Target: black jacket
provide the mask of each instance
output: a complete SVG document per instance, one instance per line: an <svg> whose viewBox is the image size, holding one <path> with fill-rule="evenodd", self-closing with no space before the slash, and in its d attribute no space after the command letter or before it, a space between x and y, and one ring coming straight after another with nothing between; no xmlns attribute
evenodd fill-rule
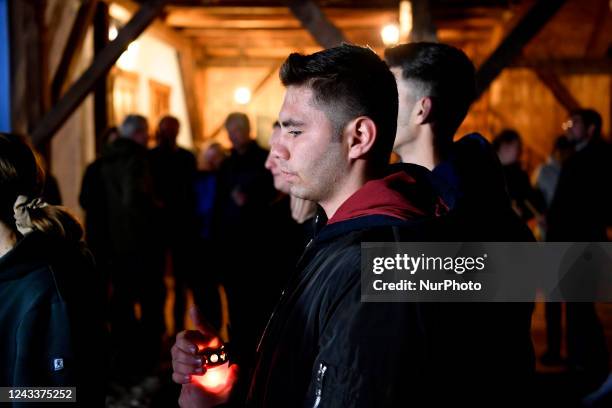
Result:
<svg viewBox="0 0 612 408"><path fill-rule="evenodd" d="M534 303L501 303L497 302L441 303L430 302L419 305L419 316L427 347L426 373L429 379L422 387L430 393L421 406L434 406L450 402L457 406L521 406L530 395L534 370L534 354L531 338L531 317ZM470 134L454 143L447 156L429 175L435 191L447 206L448 213L426 224L420 234L424 242L534 242L533 235L513 210L504 180L504 173L498 158L488 141L478 134ZM404 170L413 173L415 165L399 164L391 167L392 171Z"/></svg>
<svg viewBox="0 0 612 408"><path fill-rule="evenodd" d="M612 225L612 213L610 209L612 205L612 190L606 183L612 171L612 146L598 138L589 142L587 146L573 155L564 165L561 171L552 203L548 213L548 224L547 239L551 241L577 241L588 242L607 241L606 228Z"/></svg>
<svg viewBox="0 0 612 408"><path fill-rule="evenodd" d="M71 402L70 406L92 407L103 406L105 393L106 334L103 317L104 303L104 287L95 272L91 258L82 246L55 239L38 231L27 235L8 253L0 259L0 331L0 386L76 386L77 405Z"/></svg>
<svg viewBox="0 0 612 408"><path fill-rule="evenodd" d="M251 141L243 154L239 154L236 150L232 150L231 155L223 163L217 174L217 190L215 196L213 227L213 236L225 242L227 241L247 243L251 240L257 239L257 235L261 229L266 227L263 218L268 204L275 195L271 173L264 166L268 152L259 146L255 141ZM237 193L241 194L245 203L238 204L233 196Z"/></svg>
<svg viewBox="0 0 612 408"><path fill-rule="evenodd" d="M269 322L258 349L258 358L248 398L248 407L388 407L401 406L415 398L413 391L418 390L419 375L425 367L424 338L419 324L418 305L411 303L361 303L361 241L393 241L396 230L400 228L405 231L404 237L419 238L418 224L434 214L435 196L423 201L423 189L402 189L420 194L419 201L432 204L429 208L420 207L410 220L414 223L414 234L405 220L381 214L359 216L325 226L308 246L274 313Z"/></svg>
<svg viewBox="0 0 612 408"><path fill-rule="evenodd" d="M426 303L421 305L421 319L427 338L428 354L427 369L435 378L435 372L442 373L447 380L437 380L427 385L435 387L430 398L447 399L454 404L476 406L522 406L530 395L534 370L534 353L531 338L531 317L534 303L471 302L467 303ZM513 210L504 180L503 168L492 146L480 134L469 134L454 143L445 160L432 170L431 177L436 191L448 206L448 213L429 224L424 232L425 240L435 242L533 242L534 238L529 229Z"/></svg>
<svg viewBox="0 0 612 408"><path fill-rule="evenodd" d="M161 207L158 219L163 224L160 238L164 239L170 247L187 244L194 239L196 231L195 225L196 219L195 212L196 208L194 187L196 171L196 159L190 151L179 147L175 150L159 146L149 151L150 165L155 195Z"/></svg>
<svg viewBox="0 0 612 408"><path fill-rule="evenodd" d="M98 236L109 238L109 243L103 246L108 248L110 258L149 250L154 245L158 244L159 237L158 233L159 229L158 208L155 198L148 154L146 149L130 139L120 138L105 148L98 170L99 174L92 181L99 180L99 187L89 189L97 193L88 200L104 199L104 203L97 206L103 221L97 224L104 227L108 230ZM88 201L84 196L80 199Z"/></svg>

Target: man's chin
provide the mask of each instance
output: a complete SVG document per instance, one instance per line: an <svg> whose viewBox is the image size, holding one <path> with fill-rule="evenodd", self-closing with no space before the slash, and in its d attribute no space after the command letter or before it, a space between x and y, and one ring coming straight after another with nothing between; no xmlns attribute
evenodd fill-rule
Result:
<svg viewBox="0 0 612 408"><path fill-rule="evenodd" d="M281 192L285 194L290 194L291 187L289 185L280 183L278 184L275 183L274 186L276 190Z"/></svg>
<svg viewBox="0 0 612 408"><path fill-rule="evenodd" d="M303 189L298 187L294 185L292 185L290 189L290 194L295 197L298 198L312 201L312 199L310 195Z"/></svg>

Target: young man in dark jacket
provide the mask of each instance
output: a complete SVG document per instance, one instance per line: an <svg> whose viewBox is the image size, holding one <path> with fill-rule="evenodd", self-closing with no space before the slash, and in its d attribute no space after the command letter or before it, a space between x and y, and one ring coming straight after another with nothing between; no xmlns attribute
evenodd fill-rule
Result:
<svg viewBox="0 0 612 408"><path fill-rule="evenodd" d="M600 114L591 109L581 109L571 113L569 119L565 124L567 137L574 146L575 152L567 161L561 171L556 189L547 218L548 227L547 239L551 241L571 241L588 242L609 241L608 230L612 224L610 209L612 202L612 192L602 181L602 176L612 173L612 147L601 138L602 120ZM609 373L609 360L605 334L593 302L567 302L566 306L567 348L568 364L580 384L579 393L585 394L594 390L605 380Z"/></svg>
<svg viewBox="0 0 612 408"><path fill-rule="evenodd" d="M432 183L448 208L448 213L427 228L428 240L440 242L532 242L534 237L513 211L506 188L502 166L490 144L480 134L470 134L453 143L455 133L464 119L475 96L475 76L473 64L461 50L442 43L409 43L385 50L385 59L397 81L399 97L398 125L394 149L404 163L391 166L392 172L418 164L429 169ZM528 395L533 372L534 360L530 334L532 303L483 303L429 303L421 306L421 320L428 339L429 357L427 363L428 370L447 373L438 382L439 389L444 389L455 404L495 406L520 405Z"/></svg>
<svg viewBox="0 0 612 408"><path fill-rule="evenodd" d="M394 78L384 63L371 49L348 45L344 45L307 56L291 54L281 69L281 79L287 90L279 118L282 128L281 137L272 146L272 153L278 158L283 176L291 186L291 195L318 202L329 220L307 247L260 341L257 362L252 378L247 405L257 407L386 407L403 406L422 399L420 374L424 371L425 340L419 322L418 305L413 303L361 303L361 241L393 241L394 233L402 230L403 236L418 239L417 231L410 235L407 225L431 218L439 211L439 202L419 167L384 177L395 135L397 108L397 91ZM202 372L197 347L207 344L203 332L182 332L178 337L173 352L174 381L184 384L179 402L183 406L212 406L225 401L236 374L233 368L225 386L215 393L192 383L191 375Z"/></svg>

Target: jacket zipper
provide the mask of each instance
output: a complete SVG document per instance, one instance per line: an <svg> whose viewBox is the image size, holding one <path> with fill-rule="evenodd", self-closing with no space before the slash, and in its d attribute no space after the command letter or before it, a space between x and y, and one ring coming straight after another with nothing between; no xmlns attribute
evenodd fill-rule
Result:
<svg viewBox="0 0 612 408"><path fill-rule="evenodd" d="M313 408L318 408L320 404L322 396L322 391L323 383L326 371L327 371L327 367L324 363L320 363L318 369L316 378L315 399L313 406Z"/></svg>
<svg viewBox="0 0 612 408"><path fill-rule="evenodd" d="M282 290L281 295L265 326L261 336L260 337L257 345L256 352L259 353L261 349L264 339L268 333L270 329L271 324L277 313L281 308L284 304L285 299L288 295L290 288L292 293L298 285L299 287L300 280L295 283L295 287L292 287L290 282L284 290ZM307 251L311 246L314 241L313 237L307 244L302 255L298 261L295 269L299 269L298 267L302 259L305 255ZM300 279L297 275L295 279Z"/></svg>

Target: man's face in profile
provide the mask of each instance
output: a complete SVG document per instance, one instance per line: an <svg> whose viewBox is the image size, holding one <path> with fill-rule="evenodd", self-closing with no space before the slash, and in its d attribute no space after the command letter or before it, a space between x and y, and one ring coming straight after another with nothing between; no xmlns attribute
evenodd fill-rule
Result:
<svg viewBox="0 0 612 408"><path fill-rule="evenodd" d="M313 91L308 86L289 86L286 91L285 98L279 116L282 130L277 142L272 143L272 153L277 157L282 177L290 186L290 193L297 197L317 202L329 200L333 196L336 189L341 188L338 182L349 170L347 155L348 150L344 138L338 139L337 132L325 111L313 99Z"/></svg>
<svg viewBox="0 0 612 408"><path fill-rule="evenodd" d="M269 153L265 163L265 167L270 171L273 177L274 186L276 190L280 191L286 194L290 193L291 186L283 176L279 163L279 158L275 156L271 150ZM281 132L281 128L280 127L274 127L273 132L270 139L270 144L277 144L279 140Z"/></svg>
<svg viewBox="0 0 612 408"><path fill-rule="evenodd" d="M565 131L567 137L571 142L578 143L588 138L588 132L583 120L580 115L573 115L564 124Z"/></svg>
<svg viewBox="0 0 612 408"><path fill-rule="evenodd" d="M226 125L226 129L232 145L236 150L240 150L248 144L250 140L249 129L242 124L237 121L231 121Z"/></svg>
<svg viewBox="0 0 612 408"><path fill-rule="evenodd" d="M391 70L396 80L398 91L398 115L396 136L394 144L394 150L403 145L413 142L416 136L415 127L412 116L418 98L413 81L410 81L402 77L402 67L392 67Z"/></svg>

